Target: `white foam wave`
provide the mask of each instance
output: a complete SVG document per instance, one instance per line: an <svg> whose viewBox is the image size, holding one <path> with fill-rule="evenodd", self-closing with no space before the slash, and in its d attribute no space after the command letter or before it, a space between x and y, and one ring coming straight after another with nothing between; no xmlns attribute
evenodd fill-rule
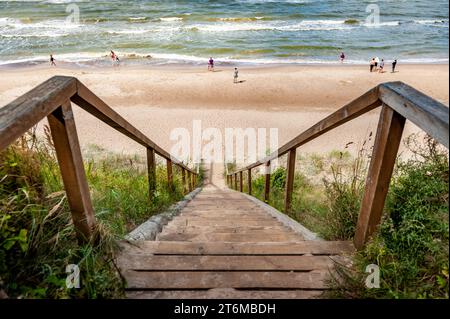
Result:
<svg viewBox="0 0 450 319"><path fill-rule="evenodd" d="M165 22L172 22L181 21L184 19L181 17L162 17L164 18L159 18L160 21Z"/></svg>

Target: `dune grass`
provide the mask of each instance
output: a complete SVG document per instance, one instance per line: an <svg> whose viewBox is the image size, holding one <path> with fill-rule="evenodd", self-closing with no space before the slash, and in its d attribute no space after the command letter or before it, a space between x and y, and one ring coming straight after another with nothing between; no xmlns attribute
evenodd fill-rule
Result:
<svg viewBox="0 0 450 319"><path fill-rule="evenodd" d="M113 254L116 248L115 240L121 238L139 224L183 197L180 173L174 166L174 176L175 192L168 189L165 165L158 165L156 175L157 190L154 197L150 199L148 192L148 185L145 161L137 156L128 156L107 153L103 150L97 149L103 156L98 158L86 156L85 168L97 221L100 241L97 245L87 244L78 246L54 150L49 136L41 141L31 131L0 154L0 291L13 298L119 298L123 296L123 284L112 260ZM66 266L70 264L76 264L80 267L81 289L66 289Z"/></svg>
<svg viewBox="0 0 450 319"><path fill-rule="evenodd" d="M436 141L426 136L424 140L417 135L412 135L406 141L406 146L414 156L408 160L398 160L391 184L380 229L363 251L359 252L354 259L354 266L351 270L339 267L338 272L341 276L330 282L331 292L328 296L343 298L448 298L449 223L448 218L448 152L437 145ZM346 150L332 152L326 155L315 154L303 156L297 160L297 167L303 168L295 173L292 209L288 216L298 221L327 240L353 240L366 178L371 150L365 146L369 143L364 142L359 148L358 154L354 159ZM284 193L286 178L286 169L281 166L272 172L269 204L281 211L284 209ZM377 264L381 270L381 289L367 289L364 284L366 276L365 269L368 264ZM257 175L252 181L253 195L262 200L264 195L264 175Z"/></svg>

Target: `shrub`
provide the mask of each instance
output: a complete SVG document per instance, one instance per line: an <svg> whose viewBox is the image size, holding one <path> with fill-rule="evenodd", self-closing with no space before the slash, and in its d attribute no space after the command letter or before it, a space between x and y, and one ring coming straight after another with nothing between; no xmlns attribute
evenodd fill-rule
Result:
<svg viewBox="0 0 450 319"><path fill-rule="evenodd" d="M0 154L0 295L3 289L10 298L116 298L123 296L123 284L112 260L116 247L115 242L137 225L182 197L182 188L179 177L175 178L175 192L168 191L165 167L157 166L157 195L149 201L145 162L136 156L121 156L109 154L97 160L91 159L85 164L86 172L98 225L99 241L96 245L88 244L78 245L53 146L47 129L47 140L38 140L33 131L27 134ZM66 266L70 264L76 264L80 267L81 289L66 289Z"/></svg>

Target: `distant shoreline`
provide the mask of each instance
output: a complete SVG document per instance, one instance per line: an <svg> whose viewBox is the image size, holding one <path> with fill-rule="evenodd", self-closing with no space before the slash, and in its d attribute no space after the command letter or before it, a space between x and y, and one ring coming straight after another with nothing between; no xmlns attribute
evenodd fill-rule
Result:
<svg viewBox="0 0 450 319"><path fill-rule="evenodd" d="M196 70L200 68L206 68L208 59L205 58L205 63L190 63L186 62L172 63L161 63L157 64L145 63L121 63L113 67L110 60L102 61L102 63L82 64L72 62L60 61L56 60L57 66L52 68L48 62L44 62L36 64L20 63L3 64L0 59L0 71L28 70L32 69L39 70L46 69L81 70L98 71L127 69L125 70L142 69L177 69ZM340 63L339 61L333 62L306 62L302 63L298 62L290 63L246 63L216 62L216 68L230 68L236 66L243 69L261 69L301 67L355 67L368 66L370 62L364 63L362 62L358 63L348 62ZM399 59L399 65L419 66L436 65L449 65L449 60L444 61L426 62L417 62L403 61ZM390 67L391 60L385 59L386 63L386 67Z"/></svg>

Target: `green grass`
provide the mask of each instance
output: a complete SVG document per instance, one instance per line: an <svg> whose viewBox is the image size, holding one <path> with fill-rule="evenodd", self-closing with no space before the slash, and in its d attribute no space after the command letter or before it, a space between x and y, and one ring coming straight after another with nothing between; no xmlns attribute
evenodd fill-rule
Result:
<svg viewBox="0 0 450 319"><path fill-rule="evenodd" d="M343 298L448 298L449 223L448 218L448 152L437 146L436 142L427 136L423 142L417 135L412 135L406 140L407 147L416 156L406 161L398 160L392 180L380 229L366 247L354 257L354 267L350 269L338 267L338 277L330 281L331 292L328 296ZM292 210L288 215L327 240L353 240L366 178L370 152L363 143L358 155L353 159L347 151L335 151L326 155L315 154L299 157L297 165L303 169L295 174ZM286 172L282 166L271 173L271 188L269 204L281 211L284 209L284 191ZM366 276L365 269L368 264L377 264L381 271L381 289L367 289L364 284ZM253 195L262 200L264 195L264 175L258 175L252 181Z"/></svg>
<svg viewBox="0 0 450 319"><path fill-rule="evenodd" d="M115 242L135 227L153 215L158 213L182 198L181 173L174 167L175 192L168 191L165 165L158 165L156 175L157 191L151 200L148 195L148 185L145 162L137 156L126 156L107 153L100 149L95 150L104 155L97 159L86 157L85 168L97 221L100 240L97 245L88 244L78 245L52 144L48 134L46 141L39 140L31 133L25 136L0 154L0 288L13 298L119 298L123 296L123 284L113 263L112 258L116 248ZM81 289L67 289L65 268L69 264L76 264L80 267L81 279Z"/></svg>

